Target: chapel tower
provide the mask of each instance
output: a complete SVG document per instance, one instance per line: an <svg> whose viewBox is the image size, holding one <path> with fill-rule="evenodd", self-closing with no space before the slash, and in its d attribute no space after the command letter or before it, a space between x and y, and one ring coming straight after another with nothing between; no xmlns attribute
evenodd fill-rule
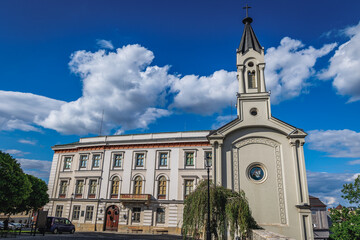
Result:
<svg viewBox="0 0 360 240"><path fill-rule="evenodd" d="M257 38L251 25L253 20L247 14L243 20L244 28L240 43L236 53L237 76L238 82L237 105L237 118L216 130L212 131L208 136L209 141L213 149L213 162L212 175L216 183L234 191L244 191L253 215L259 226L269 231L299 240L306 240L313 239L312 227L303 146L305 142L306 133L302 130L276 118L271 113L270 92L266 90L265 77L265 65L264 50Z"/></svg>
<svg viewBox="0 0 360 240"><path fill-rule="evenodd" d="M264 49L260 44L251 25L253 19L247 15L243 20L244 29L240 44L236 54L237 76L239 85L237 97L237 109L238 117L243 120L245 114L244 111L250 111L251 115L256 116L259 112L259 108L253 108L247 109L249 104L246 104L255 100L259 102L261 106L259 106L266 117L270 117L270 94L266 91L265 76L264 72L265 68Z"/></svg>

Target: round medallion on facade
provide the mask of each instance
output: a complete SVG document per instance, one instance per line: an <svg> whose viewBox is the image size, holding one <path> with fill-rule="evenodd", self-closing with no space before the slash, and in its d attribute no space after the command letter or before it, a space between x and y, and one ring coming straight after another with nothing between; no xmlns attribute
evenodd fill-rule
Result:
<svg viewBox="0 0 360 240"><path fill-rule="evenodd" d="M249 62L248 65L249 67L253 67L254 65L254 63L253 62Z"/></svg>
<svg viewBox="0 0 360 240"><path fill-rule="evenodd" d="M266 179L266 172L265 168L262 164L256 163L257 164L252 164L248 167L247 172L248 178L253 181L257 183L261 183L265 181Z"/></svg>

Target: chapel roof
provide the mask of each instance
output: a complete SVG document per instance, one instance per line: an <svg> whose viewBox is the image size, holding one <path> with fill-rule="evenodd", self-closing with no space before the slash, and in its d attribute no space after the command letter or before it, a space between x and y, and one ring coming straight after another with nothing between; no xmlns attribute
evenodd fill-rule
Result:
<svg viewBox="0 0 360 240"><path fill-rule="evenodd" d="M251 26L251 24L253 20L251 17L245 17L242 22L245 24L244 29L240 44L238 50L238 52L240 52L243 54L247 52L248 50L252 48L254 50L260 53L261 53L262 47L259 42Z"/></svg>

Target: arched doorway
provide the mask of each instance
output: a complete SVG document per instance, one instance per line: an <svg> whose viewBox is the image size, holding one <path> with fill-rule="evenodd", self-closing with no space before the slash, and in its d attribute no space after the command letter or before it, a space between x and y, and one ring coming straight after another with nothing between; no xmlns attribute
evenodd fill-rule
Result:
<svg viewBox="0 0 360 240"><path fill-rule="evenodd" d="M119 209L117 206L113 205L111 206L109 206L106 211L106 215L105 230L108 231L117 231L118 227L119 217Z"/></svg>

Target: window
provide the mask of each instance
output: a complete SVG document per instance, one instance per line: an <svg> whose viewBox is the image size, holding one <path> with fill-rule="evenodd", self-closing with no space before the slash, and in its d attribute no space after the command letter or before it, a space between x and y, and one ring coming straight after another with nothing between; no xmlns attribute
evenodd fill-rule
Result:
<svg viewBox="0 0 360 240"><path fill-rule="evenodd" d="M140 222L141 208L133 208L132 217L132 222L140 223L138 222Z"/></svg>
<svg viewBox="0 0 360 240"><path fill-rule="evenodd" d="M158 193L158 199L165 199L166 197L166 185L167 181L165 177L163 176L159 178Z"/></svg>
<svg viewBox="0 0 360 240"><path fill-rule="evenodd" d="M79 220L80 212L80 206L78 205L74 205L73 208L73 212L72 219L75 220Z"/></svg>
<svg viewBox="0 0 360 240"><path fill-rule="evenodd" d="M249 70L248 75L248 87L251 88L256 88L255 73L255 71L250 72Z"/></svg>
<svg viewBox="0 0 360 240"><path fill-rule="evenodd" d="M167 166L168 153L160 153L159 166Z"/></svg>
<svg viewBox="0 0 360 240"><path fill-rule="evenodd" d="M67 190L67 181L61 181L60 186L60 190L59 194L61 195L65 195Z"/></svg>
<svg viewBox="0 0 360 240"><path fill-rule="evenodd" d="M63 205L57 205L56 208L55 216L58 217L62 217L63 207Z"/></svg>
<svg viewBox="0 0 360 240"><path fill-rule="evenodd" d="M96 168L100 166L100 159L101 155L99 154L94 154L93 157L93 168Z"/></svg>
<svg viewBox="0 0 360 240"><path fill-rule="evenodd" d="M65 157L64 160L64 169L70 169L71 167L72 158L70 157Z"/></svg>
<svg viewBox="0 0 360 240"><path fill-rule="evenodd" d="M114 157L114 161L113 165L114 167L118 167L121 168L122 166L123 154L115 154Z"/></svg>
<svg viewBox="0 0 360 240"><path fill-rule="evenodd" d="M156 221L158 223L165 223L165 209L163 208L157 208Z"/></svg>
<svg viewBox="0 0 360 240"><path fill-rule="evenodd" d="M209 166L212 166L212 152L210 151L206 151L205 153L205 157L209 162Z"/></svg>
<svg viewBox="0 0 360 240"><path fill-rule="evenodd" d="M134 194L142 194L142 178L139 176L137 176L134 181Z"/></svg>
<svg viewBox="0 0 360 240"><path fill-rule="evenodd" d="M194 180L185 180L185 196L188 196L192 191L193 193L194 181Z"/></svg>
<svg viewBox="0 0 360 240"><path fill-rule="evenodd" d="M80 168L86 168L87 165L88 155L80 155Z"/></svg>
<svg viewBox="0 0 360 240"><path fill-rule="evenodd" d="M194 166L194 152L186 152L185 155L185 162L186 166Z"/></svg>
<svg viewBox="0 0 360 240"><path fill-rule="evenodd" d="M81 194L83 193L84 181L85 180L77 180L76 184L75 193L76 194Z"/></svg>
<svg viewBox="0 0 360 240"><path fill-rule="evenodd" d="M91 221L93 217L93 215L94 207L92 206L86 206L86 211L85 220L89 220Z"/></svg>
<svg viewBox="0 0 360 240"><path fill-rule="evenodd" d="M119 181L120 183L119 177L114 177L112 181L111 195L115 195L117 196L119 192Z"/></svg>
<svg viewBox="0 0 360 240"><path fill-rule="evenodd" d="M144 155L143 153L140 153L136 154L136 166L139 167L143 167L144 165Z"/></svg>
<svg viewBox="0 0 360 240"><path fill-rule="evenodd" d="M96 194L97 182L96 180L90 180L90 185L89 194L93 194L92 195Z"/></svg>

